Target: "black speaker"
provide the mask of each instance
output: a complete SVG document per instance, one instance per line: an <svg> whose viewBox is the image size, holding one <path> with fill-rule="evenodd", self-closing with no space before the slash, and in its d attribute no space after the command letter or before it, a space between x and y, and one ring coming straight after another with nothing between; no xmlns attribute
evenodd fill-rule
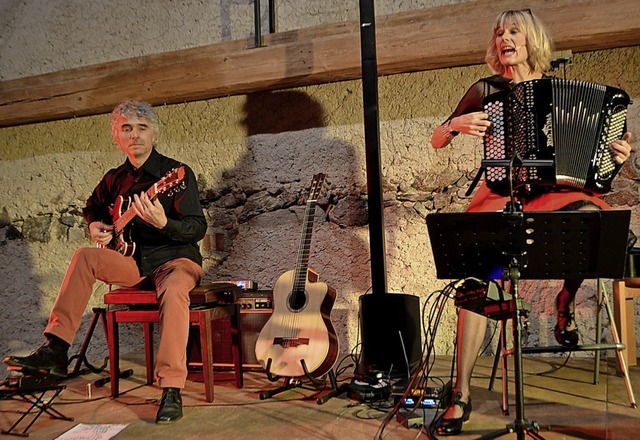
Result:
<svg viewBox="0 0 640 440"><path fill-rule="evenodd" d="M408 377L420 363L422 353L421 342L421 327L419 298L414 295L391 293L361 295L359 299L360 307L359 313L361 337L361 351L357 374L362 376L371 377L381 374L385 377Z"/></svg>

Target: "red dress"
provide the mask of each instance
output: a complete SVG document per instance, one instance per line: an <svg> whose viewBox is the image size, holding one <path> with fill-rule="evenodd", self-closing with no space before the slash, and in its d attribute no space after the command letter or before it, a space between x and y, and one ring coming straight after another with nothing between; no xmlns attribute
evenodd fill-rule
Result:
<svg viewBox="0 0 640 440"><path fill-rule="evenodd" d="M532 198L521 200L523 211L556 211L561 209L572 203L582 201L587 201L592 203L602 209L611 209L610 205L598 197L585 192L569 189L560 189L552 192L543 193ZM466 210L468 212L502 211L510 198L493 192L483 183L476 192Z"/></svg>

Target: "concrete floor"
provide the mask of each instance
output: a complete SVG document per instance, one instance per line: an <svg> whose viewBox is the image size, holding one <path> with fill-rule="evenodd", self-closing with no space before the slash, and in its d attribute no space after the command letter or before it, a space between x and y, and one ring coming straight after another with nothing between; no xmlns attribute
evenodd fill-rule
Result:
<svg viewBox="0 0 640 440"><path fill-rule="evenodd" d="M144 367L140 356L123 355L122 368L134 368L134 376L121 380L122 395L116 399L110 399L108 386L100 388L92 387L92 397L87 398L87 385L103 375L91 373L63 382L67 386L54 401L53 408L74 420L70 421L54 419L44 414L27 431L30 439L54 439L79 424L127 424L116 439L319 439L353 440L368 439L413 439L430 437L417 427L408 428L403 421L415 422L420 416L392 417L385 423L391 406L380 403L361 403L343 395L329 400L321 405L316 403L317 392L306 389L289 390L270 399L260 400L260 391L273 389L282 383L270 383L262 372L246 372L244 389L235 389L231 373L216 372L214 403L208 404L203 399L203 384L198 381L198 373L192 374L183 393L184 418L172 425L154 425L160 388L144 385ZM623 378L616 375L612 360L603 359L599 384L593 385L593 360L583 358L570 358L568 364L562 367L565 357L534 357L529 355L524 358L524 376L525 418L540 425L539 434L546 439L637 439L640 428L640 410L631 408ZM459 439L474 439L504 428L515 420L514 382L509 380L510 415L503 415L501 409L501 379L496 380L493 392L487 389L493 358L480 357L473 382L473 412ZM0 427L7 431L28 405L13 398L0 400ZM432 377L447 378L451 359L437 359ZM640 393L640 367L632 367L630 373L633 389ZM20 433L31 418L27 418L15 431ZM427 409L425 414L428 424L434 414ZM516 433L512 433L500 438L517 438ZM90 437L72 437L76 440ZM350 378L345 376L346 383L350 383ZM548 374L538 374L558 369Z"/></svg>

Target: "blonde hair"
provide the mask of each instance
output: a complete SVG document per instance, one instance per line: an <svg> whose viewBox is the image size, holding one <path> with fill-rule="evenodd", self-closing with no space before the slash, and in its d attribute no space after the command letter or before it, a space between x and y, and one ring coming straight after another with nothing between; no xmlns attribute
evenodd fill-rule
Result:
<svg viewBox="0 0 640 440"><path fill-rule="evenodd" d="M527 62L532 70L543 72L549 69L553 50L553 42L545 26L540 19L536 16L528 9L510 10L502 12L496 19L494 23L492 37L488 43L485 60L490 69L494 72L501 75L505 73L505 66L500 63L498 51L495 44L497 29L503 29L506 25L514 24L525 34L527 51L528 55Z"/></svg>

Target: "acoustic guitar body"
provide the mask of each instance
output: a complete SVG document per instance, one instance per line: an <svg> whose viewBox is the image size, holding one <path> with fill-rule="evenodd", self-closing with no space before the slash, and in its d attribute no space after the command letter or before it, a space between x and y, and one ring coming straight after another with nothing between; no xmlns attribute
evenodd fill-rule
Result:
<svg viewBox="0 0 640 440"><path fill-rule="evenodd" d="M295 270L291 270L281 275L275 283L273 295L273 313L261 331L256 344L256 357L263 368L273 375L287 377L302 377L308 375L319 377L330 371L335 363L339 352L337 337L329 316L336 297L336 292L325 283L310 281L318 277L311 269L307 274L304 291L294 289Z"/></svg>

